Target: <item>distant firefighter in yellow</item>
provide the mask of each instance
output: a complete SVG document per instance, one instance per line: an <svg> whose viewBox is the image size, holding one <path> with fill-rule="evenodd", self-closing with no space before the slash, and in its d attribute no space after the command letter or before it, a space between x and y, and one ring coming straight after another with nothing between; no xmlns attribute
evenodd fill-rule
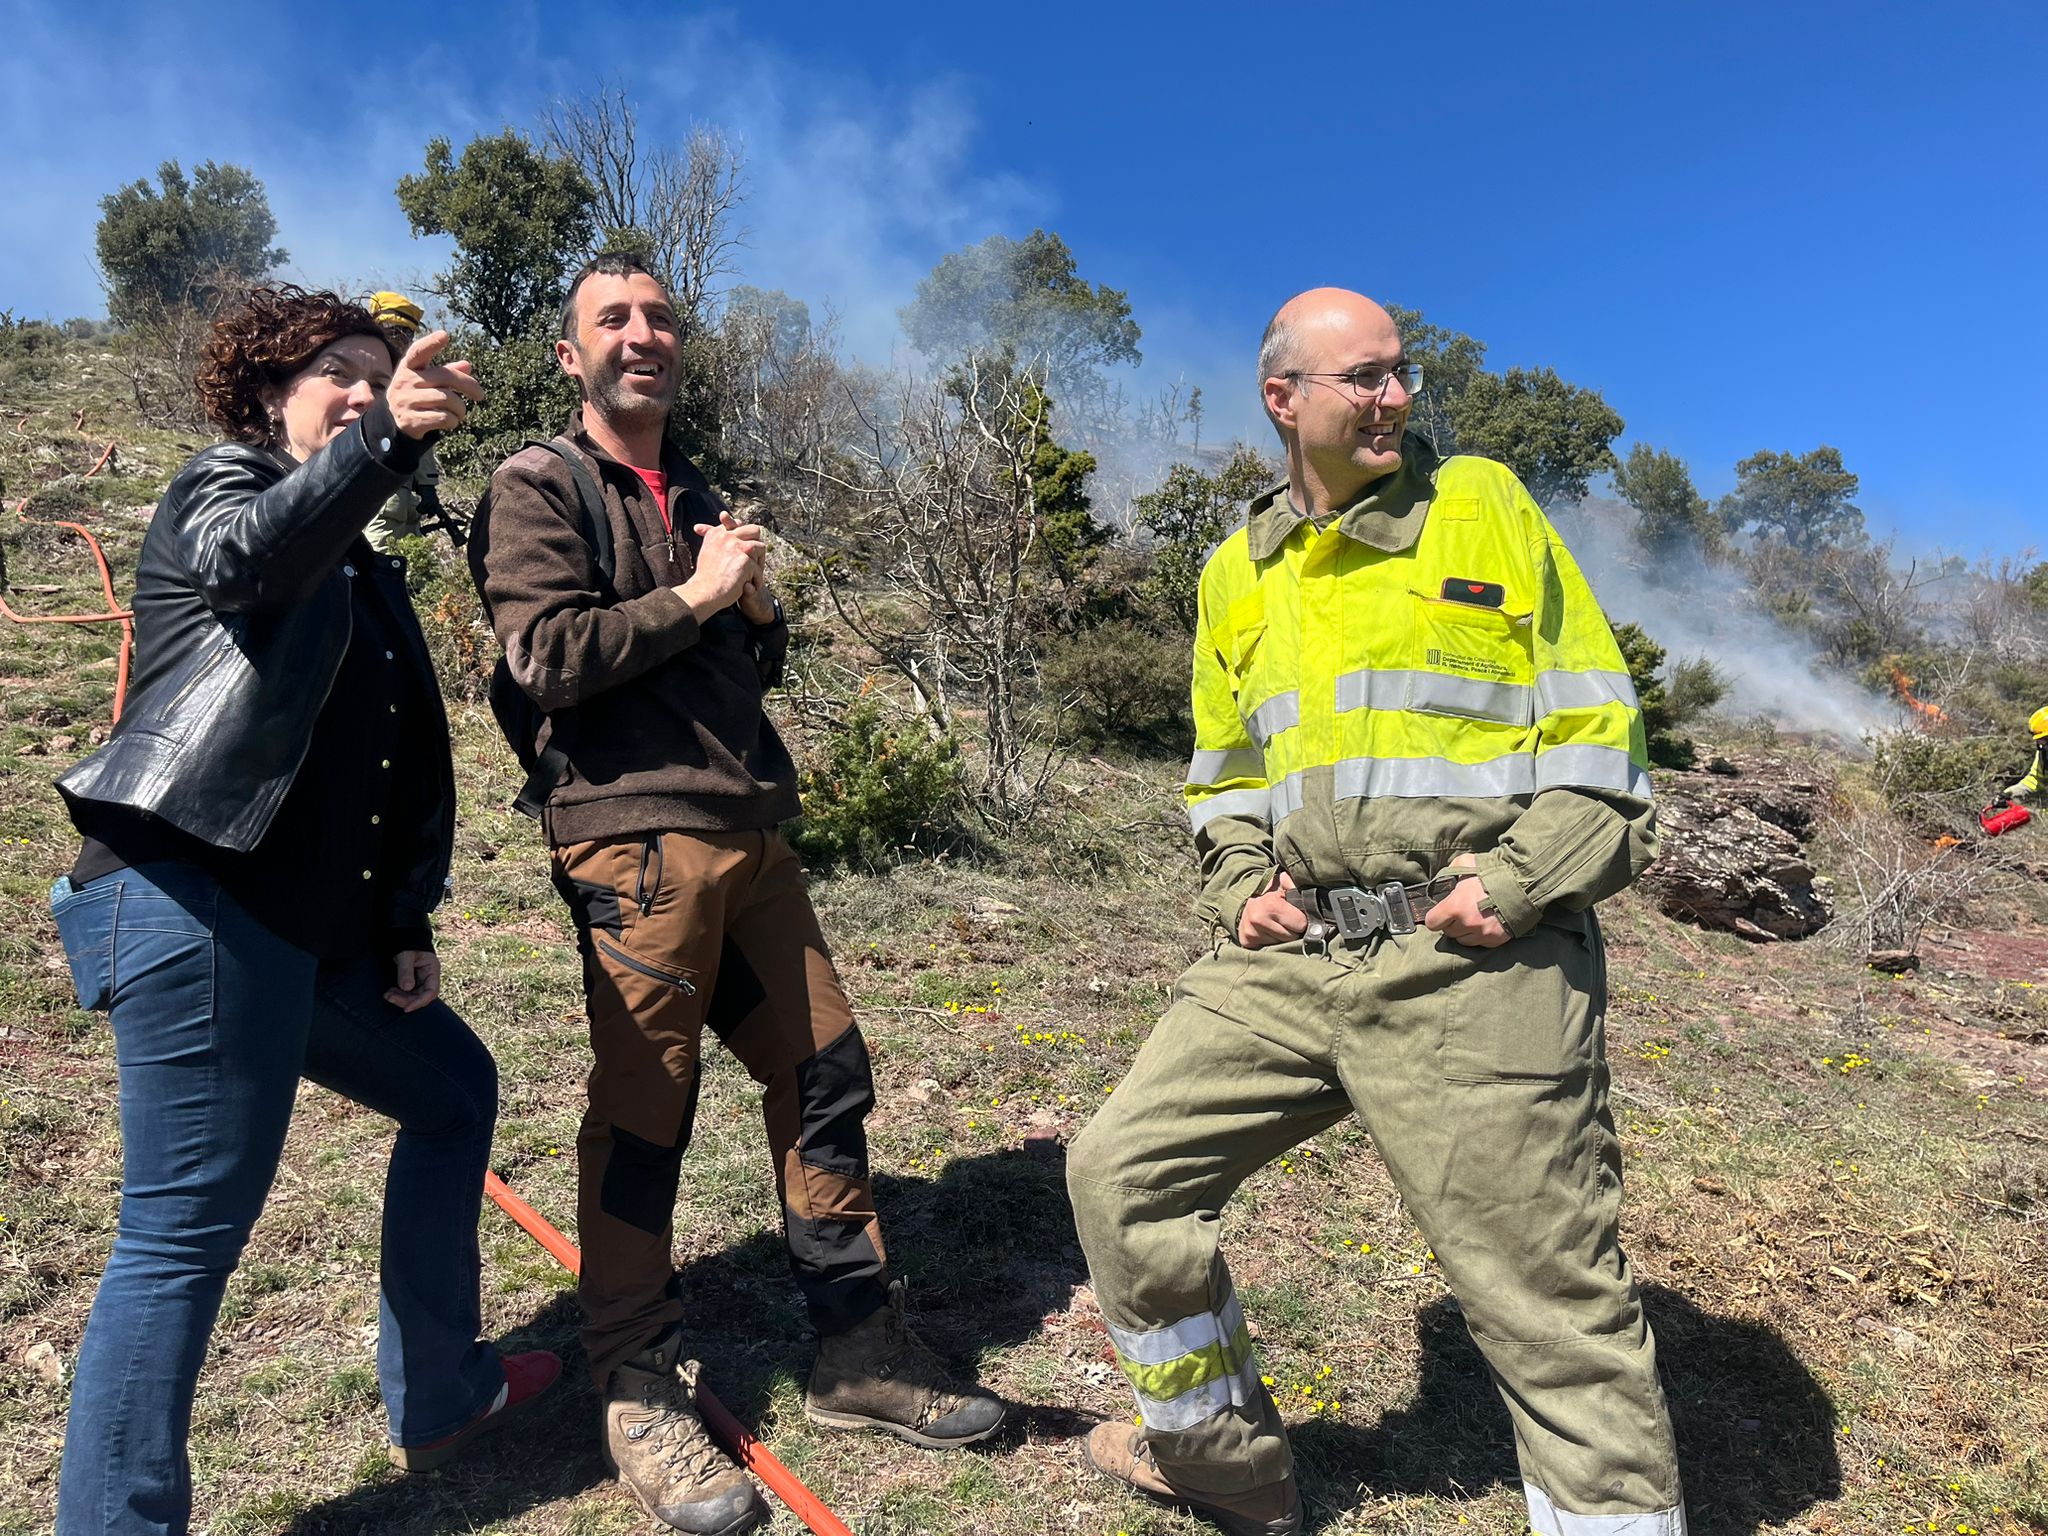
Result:
<svg viewBox="0 0 2048 1536"><path fill-rule="evenodd" d="M449 528L458 547L463 539L449 524L438 497L440 469L432 448L427 448L409 479L394 493L365 529L365 538L379 554L392 555L400 538L422 536L424 523L438 521ZM401 352L412 343L425 317L421 307L401 292L378 291L367 304L372 316L393 338Z"/></svg>
<svg viewBox="0 0 2048 1536"><path fill-rule="evenodd" d="M2034 741L2034 751L2030 767L2020 779L2006 787L2003 793L2008 798L2037 805L2044 802L2044 790L2048 790L2048 705L2031 715L2029 726Z"/></svg>

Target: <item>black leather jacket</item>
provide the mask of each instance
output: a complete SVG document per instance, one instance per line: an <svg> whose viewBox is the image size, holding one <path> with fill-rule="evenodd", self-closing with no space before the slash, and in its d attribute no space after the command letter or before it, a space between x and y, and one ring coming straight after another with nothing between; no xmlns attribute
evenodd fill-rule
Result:
<svg viewBox="0 0 2048 1536"><path fill-rule="evenodd" d="M56 785L67 800L141 810L215 847L245 853L260 841L294 780L350 638L350 580L342 569L350 547L410 469L418 446L400 437L381 403L301 466L248 444L223 443L201 451L177 474L161 499L141 550L134 602L137 666L121 720L105 745L61 775ZM428 797L391 898L390 927L420 927L443 892L452 850L455 795L445 716L425 644L408 608L402 622L435 729L421 750L437 768L438 794Z"/></svg>

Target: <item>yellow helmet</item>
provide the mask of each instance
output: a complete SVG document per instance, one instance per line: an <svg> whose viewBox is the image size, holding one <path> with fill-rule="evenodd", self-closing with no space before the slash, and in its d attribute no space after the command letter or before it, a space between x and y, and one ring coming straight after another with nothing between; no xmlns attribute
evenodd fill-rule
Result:
<svg viewBox="0 0 2048 1536"><path fill-rule="evenodd" d="M2029 724L2032 735L2038 740L2048 740L2048 705L2032 714Z"/></svg>
<svg viewBox="0 0 2048 1536"><path fill-rule="evenodd" d="M423 319L423 310L405 294L392 291L381 291L372 295L368 307L373 320L382 325L410 336L417 331Z"/></svg>

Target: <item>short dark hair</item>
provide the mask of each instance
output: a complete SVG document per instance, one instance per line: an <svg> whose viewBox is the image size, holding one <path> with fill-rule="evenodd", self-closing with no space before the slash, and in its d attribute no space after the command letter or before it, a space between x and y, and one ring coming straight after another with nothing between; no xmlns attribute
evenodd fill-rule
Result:
<svg viewBox="0 0 2048 1536"><path fill-rule="evenodd" d="M259 447L270 443L274 435L262 394L266 388L285 384L304 370L321 351L341 338L357 335L373 337L387 348L395 365L403 352L364 307L328 291L310 292L289 283L258 287L214 322L193 381L208 417L230 438Z"/></svg>
<svg viewBox="0 0 2048 1536"><path fill-rule="evenodd" d="M632 251L607 250L596 254L584 263L571 280L562 302L559 318L559 334L562 340L574 341L576 326L576 302L581 287L588 278L595 275L624 277L636 274L649 275L667 292L666 285L641 256Z"/></svg>

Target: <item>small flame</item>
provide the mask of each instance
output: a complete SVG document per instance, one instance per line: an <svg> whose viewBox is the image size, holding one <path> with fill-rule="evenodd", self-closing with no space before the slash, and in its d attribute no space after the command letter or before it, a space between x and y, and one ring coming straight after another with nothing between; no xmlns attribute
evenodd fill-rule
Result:
<svg viewBox="0 0 2048 1536"><path fill-rule="evenodd" d="M1891 669L1891 679L1899 699L1914 712L1930 723L1936 725L1947 725L1948 717L1940 707L1916 697L1912 690L1915 681L1894 665Z"/></svg>

